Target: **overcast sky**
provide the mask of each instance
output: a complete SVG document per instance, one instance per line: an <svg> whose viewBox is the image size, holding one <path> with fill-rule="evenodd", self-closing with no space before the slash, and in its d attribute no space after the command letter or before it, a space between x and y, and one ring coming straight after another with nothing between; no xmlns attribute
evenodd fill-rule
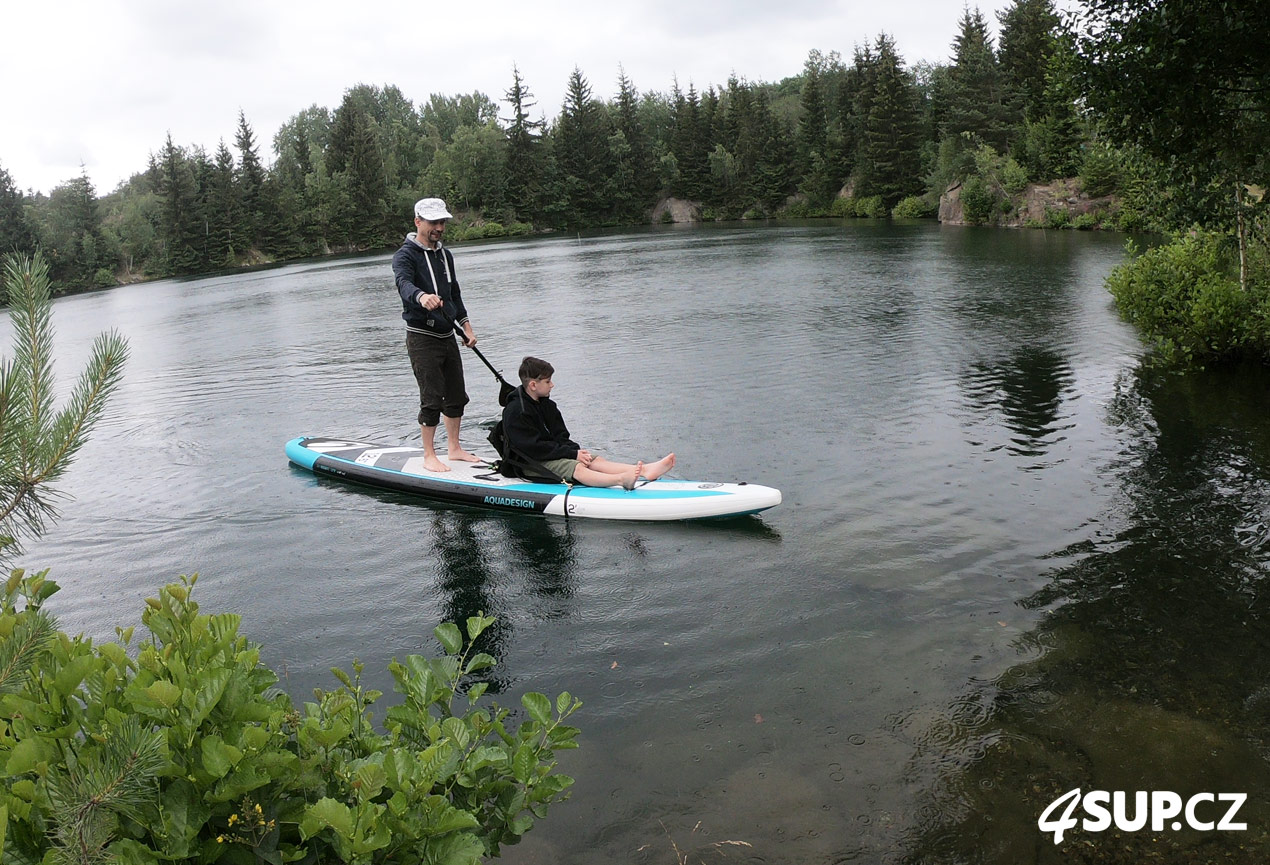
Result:
<svg viewBox="0 0 1270 865"><path fill-rule="evenodd" d="M356 84L395 85L418 105L434 93L449 95L479 91L500 101L510 85L514 63L537 102L536 112L552 118L558 114L569 73L579 67L598 98L612 99L620 65L639 91L669 92L676 78L683 89L724 85L730 74L752 81L774 82L799 73L810 50L837 51L849 63L856 45L872 42L881 31L892 35L905 62L947 62L964 6L961 0L640 0L634 3L570 0L513 3L500 0L439 0L427 3L387 3L376 0L204 0L195 4L181 0L3 0L0 4L0 163L20 189L47 191L86 170L101 195L140 170L170 132L178 145L215 149L221 137L231 146L240 108L255 131L262 159L272 162L272 137L282 123L309 105L337 108L345 90ZM1011 0L981 0L976 4L997 34L997 15Z"/></svg>

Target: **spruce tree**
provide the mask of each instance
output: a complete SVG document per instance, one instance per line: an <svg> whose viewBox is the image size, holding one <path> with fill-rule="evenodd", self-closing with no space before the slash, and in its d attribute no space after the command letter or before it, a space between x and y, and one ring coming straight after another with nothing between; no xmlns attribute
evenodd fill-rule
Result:
<svg viewBox="0 0 1270 865"><path fill-rule="evenodd" d="M1002 76L1019 103L1018 107L1024 120L1035 122L1046 116L1049 110L1046 97L1047 81L1051 58L1057 49L1060 21L1052 0L1015 0L1013 5L997 15L1001 27L998 56Z"/></svg>
<svg viewBox="0 0 1270 865"><path fill-rule="evenodd" d="M25 211L26 198L17 187L7 170L0 166L0 255L13 252L30 253L35 251L35 236L30 227Z"/></svg>
<svg viewBox="0 0 1270 865"><path fill-rule="evenodd" d="M216 152L207 198L207 214L209 242L209 258L215 267L233 266L238 256L247 250L235 245L236 233L235 228L241 224L241 209L235 179L234 157L222 138Z"/></svg>
<svg viewBox="0 0 1270 865"><path fill-rule="evenodd" d="M809 174L814 153L823 158L826 152L828 121L823 82L823 74L825 70L825 61L820 52L813 50L805 63L800 92L800 113L796 130L796 171L804 178Z"/></svg>
<svg viewBox="0 0 1270 865"><path fill-rule="evenodd" d="M638 94L633 83L619 66L618 90L613 113L613 124L616 131L621 133L626 150L624 164L630 176L630 184L624 186L618 206L619 217L627 221L636 220L652 205L658 191L656 175L653 165L651 141L640 114L640 106Z"/></svg>
<svg viewBox="0 0 1270 865"><path fill-rule="evenodd" d="M240 108L235 139L235 145L239 155L237 176L237 196L241 208L235 230L235 246L240 254L259 244L264 218L262 194L265 177L265 172L257 151L254 133Z"/></svg>
<svg viewBox="0 0 1270 865"><path fill-rule="evenodd" d="M512 117L505 119L508 124L506 134L506 193L510 209L516 218L531 221L537 217L540 208L542 164L540 154L543 121L530 119L530 111L536 104L531 93L522 80L517 67L513 64L513 82L505 96L512 107Z"/></svg>
<svg viewBox="0 0 1270 865"><path fill-rule="evenodd" d="M82 171L81 175L59 186L52 191L46 211L43 245L48 251L51 277L58 290L86 288L93 285L98 268L109 266L110 262L105 253L98 203L94 187L86 172Z"/></svg>
<svg viewBox="0 0 1270 865"><path fill-rule="evenodd" d="M959 32L954 42L954 61L949 71L944 99L942 133L944 137L967 138L978 144L988 144L1001 153L1006 152L1009 143L1018 131L1010 105L1012 97L998 64L985 18L976 7L973 13L966 8L959 25Z"/></svg>
<svg viewBox="0 0 1270 865"><path fill-rule="evenodd" d="M198 193L193 172L183 148L176 147L169 132L157 161L159 172L159 194L162 200L160 231L164 246L162 273L181 274L197 272L200 253L198 248L201 234Z"/></svg>
<svg viewBox="0 0 1270 865"><path fill-rule="evenodd" d="M707 191L709 174L708 151L708 130L703 128L699 98L694 85L690 82L687 94L682 94L676 85L674 92L671 150L677 162L678 168L677 182L672 190L677 196L696 201L704 200Z"/></svg>
<svg viewBox="0 0 1270 865"><path fill-rule="evenodd" d="M600 103L593 98L590 85L577 67L570 76L563 108L553 136L557 166L567 203L566 218L570 225L589 224L605 221L611 211L608 203L600 198L610 171L608 118Z"/></svg>
<svg viewBox="0 0 1270 865"><path fill-rule="evenodd" d="M921 126L916 87L911 75L905 71L893 39L882 33L876 43L873 95L865 124L864 145L869 173L859 194L880 195L888 211L905 196L915 194L921 190L920 170Z"/></svg>

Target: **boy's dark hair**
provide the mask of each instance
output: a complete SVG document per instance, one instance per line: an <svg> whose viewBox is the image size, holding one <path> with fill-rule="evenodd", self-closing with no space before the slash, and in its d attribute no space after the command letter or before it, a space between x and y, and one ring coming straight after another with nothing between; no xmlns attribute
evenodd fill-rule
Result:
<svg viewBox="0 0 1270 865"><path fill-rule="evenodd" d="M518 375L523 385L531 380L549 378L554 374L554 367L546 361L532 356L524 356L518 371Z"/></svg>

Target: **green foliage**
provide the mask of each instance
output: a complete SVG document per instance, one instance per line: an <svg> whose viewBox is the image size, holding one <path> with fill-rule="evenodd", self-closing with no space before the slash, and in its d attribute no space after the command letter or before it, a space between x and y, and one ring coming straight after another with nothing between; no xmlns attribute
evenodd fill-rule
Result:
<svg viewBox="0 0 1270 865"><path fill-rule="evenodd" d="M36 239L26 213L26 197L14 182L11 176L4 168L0 166L0 255L14 252L30 254L35 251Z"/></svg>
<svg viewBox="0 0 1270 865"><path fill-rule="evenodd" d="M983 143L1011 159L988 185L1011 193L1026 181L1073 175L1085 128L1077 112L1073 39L1059 24L1051 0L1019 0L1002 15L999 57L981 12L967 9L960 19L952 64L907 67L892 38L883 34L856 50L854 65L844 65L836 52L811 51L802 73L772 85L731 76L725 86L640 93L620 69L614 98L599 97L579 68L570 74L562 111L542 121L521 73L513 66L505 118L485 94L433 95L418 108L395 87L358 84L348 89L334 109L311 105L284 122L272 140L274 159L265 159L243 113L220 147L178 146L168 137L143 171L92 207L86 177L69 183L54 198L25 199L0 172L0 237L27 248L27 225L39 230L61 286L78 288L95 284L104 268L130 282L143 277L201 273L249 263L391 247L410 229L410 205L421 196L442 196L472 231L451 227L450 240L491 236L474 226L528 224L536 230L634 224L649 219L660 198L687 198L713 218L770 217L800 198L791 213L818 216L842 211L834 199L848 183L858 198L881 196L885 211L926 190L931 199L975 173L974 154Z"/></svg>
<svg viewBox="0 0 1270 865"><path fill-rule="evenodd" d="M0 560L19 552L18 534L41 534L46 517L55 512L47 486L59 479L73 460L104 409L105 402L117 386L128 351L126 341L116 333L103 334L94 341L87 367L83 370L64 408L54 410L53 340L49 270L39 253L32 257L13 255L4 260L4 281L13 333L13 359L0 364Z"/></svg>
<svg viewBox="0 0 1270 865"><path fill-rule="evenodd" d="M1116 191L1120 185L1121 167L1119 153L1104 144L1095 142L1090 145L1086 151L1080 167L1080 179L1082 188L1088 196L1097 197L1110 194Z"/></svg>
<svg viewBox="0 0 1270 865"><path fill-rule="evenodd" d="M900 201L892 210L891 216L896 219L915 219L932 217L936 215L937 207L930 204L924 196L909 196Z"/></svg>
<svg viewBox="0 0 1270 865"><path fill-rule="evenodd" d="M1047 207L1045 210L1044 227L1052 229L1064 229L1070 227L1071 221L1071 214L1066 208L1053 208Z"/></svg>
<svg viewBox="0 0 1270 865"><path fill-rule="evenodd" d="M1012 195L1016 195L1024 191L1029 181L1027 173L1023 167L1012 157L1006 157L1000 169L1001 183L1006 192Z"/></svg>
<svg viewBox="0 0 1270 865"><path fill-rule="evenodd" d="M969 222L973 224L982 224L990 221L996 210L999 197L985 180L977 175L971 177L963 184L961 192L961 201L965 218Z"/></svg>
<svg viewBox="0 0 1270 865"><path fill-rule="evenodd" d="M887 212L882 195L872 195L852 199L853 205L853 215L857 217L880 219L886 218Z"/></svg>
<svg viewBox="0 0 1270 865"><path fill-rule="evenodd" d="M1198 362L1248 357L1270 360L1270 280L1265 269L1260 269L1250 291L1241 290L1227 239L1212 234L1197 232L1148 251L1117 267L1108 278L1109 288L1122 314L1159 348L1162 357L1169 361Z"/></svg>
<svg viewBox="0 0 1270 865"><path fill-rule="evenodd" d="M17 571L6 582L0 621L0 815L7 813L7 832L1 836L4 862L86 863L113 860L130 863L184 862L277 865L288 862L475 864L521 838L554 802L564 799L573 780L555 771L554 752L575 747L578 730L563 723L581 704L565 692L555 700L531 692L520 700L527 718L513 729L510 711L481 701L486 685L472 678L496 662L473 647L494 620L480 615L435 629L442 657L411 656L390 667L401 702L386 712L384 733L374 729L370 710L382 694L362 686L360 663L349 672L331 670L340 685L298 708L275 688L277 676L260 663L260 650L239 634L239 615L202 613L191 597L197 576L167 586L147 602L141 619L151 636L133 644L133 628L117 629L118 642L101 643L60 633L42 606L58 588L42 574Z"/></svg>

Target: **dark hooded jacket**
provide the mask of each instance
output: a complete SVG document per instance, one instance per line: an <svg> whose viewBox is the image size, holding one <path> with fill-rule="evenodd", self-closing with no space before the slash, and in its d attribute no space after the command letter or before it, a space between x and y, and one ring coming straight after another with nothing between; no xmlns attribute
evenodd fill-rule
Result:
<svg viewBox="0 0 1270 865"><path fill-rule="evenodd" d="M580 445L570 439L568 430L555 402L546 396L535 400L526 393L523 384L511 396L503 412L503 428L511 462L516 463L517 456L540 462L558 459L576 459Z"/></svg>
<svg viewBox="0 0 1270 865"><path fill-rule="evenodd" d="M469 318L462 300L460 288L455 272L452 254L439 243L436 250L430 250L417 242L415 233L411 233L393 257L392 264L396 285L403 304L403 316L408 330L440 337L449 337L453 332L452 324L461 327ZM440 295L445 305L439 310L426 310L418 301L419 292Z"/></svg>

